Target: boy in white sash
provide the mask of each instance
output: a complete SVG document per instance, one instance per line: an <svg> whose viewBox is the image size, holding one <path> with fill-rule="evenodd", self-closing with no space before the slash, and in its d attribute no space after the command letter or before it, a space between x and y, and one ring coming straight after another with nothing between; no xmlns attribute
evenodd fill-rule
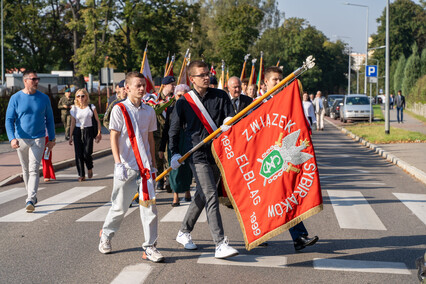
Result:
<svg viewBox="0 0 426 284"><path fill-rule="evenodd" d="M156 244L158 233L157 209L155 203L155 192L152 174L156 172L154 155L155 151L153 133L157 127L156 115L151 107L140 102L145 93L146 82L144 76L138 72L131 72L126 75L126 87L127 99L119 105L113 107L109 126L112 151L115 163L114 176L114 182L112 194L112 205L107 216L100 235L99 252L106 254L112 252L111 240L121 223L135 193L135 188L139 188L140 200L140 213L145 239L142 246L144 250L143 258L156 262L161 262L165 259L156 248Z"/></svg>

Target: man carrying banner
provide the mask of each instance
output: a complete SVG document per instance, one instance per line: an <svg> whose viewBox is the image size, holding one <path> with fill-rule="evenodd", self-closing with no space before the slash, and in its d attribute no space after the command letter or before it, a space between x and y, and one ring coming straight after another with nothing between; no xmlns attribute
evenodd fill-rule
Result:
<svg viewBox="0 0 426 284"><path fill-rule="evenodd" d="M303 249L307 246L313 245L317 242L319 238L315 235L312 239L308 237L308 233L302 221L295 226L289 229L289 231L293 240L295 249L296 251ZM265 83L267 88L267 92L269 91L283 79L283 76L281 68L273 66L266 69L265 74Z"/></svg>
<svg viewBox="0 0 426 284"><path fill-rule="evenodd" d="M112 253L111 239L118 230L131 203L136 189L139 188L140 210L140 216L143 228L145 240L142 246L144 250L143 258L155 262L163 262L164 258L156 247L158 232L157 210L155 202L154 179L153 175L156 171L155 166L154 154L155 150L153 132L158 128L154 110L140 101L145 93L146 81L144 76L138 72L131 72L126 75L126 92L128 96L127 100L116 105L112 110L110 123L111 139L111 147L115 164L114 173L114 182L112 194L112 205L108 213L100 235L99 251L105 254Z"/></svg>
<svg viewBox="0 0 426 284"><path fill-rule="evenodd" d="M228 96L223 90L209 88L209 69L207 64L201 61L192 61L189 66L189 78L195 88L178 100L172 113L169 134L169 147L172 154L171 167L176 170L180 165L179 142L180 129L184 128L185 152L198 144L217 128L217 126L223 124L225 119L234 115L234 111ZM186 249L192 250L198 247L192 242L191 233L201 212L205 208L209 227L216 245L215 258L225 258L237 255L238 251L228 245L228 240L224 233L219 207L219 202L217 190L217 182L219 178L219 172L211 152L211 143L207 143L191 155L187 162L189 163L197 184L196 192L175 240L183 245ZM226 132L224 124L221 129Z"/></svg>

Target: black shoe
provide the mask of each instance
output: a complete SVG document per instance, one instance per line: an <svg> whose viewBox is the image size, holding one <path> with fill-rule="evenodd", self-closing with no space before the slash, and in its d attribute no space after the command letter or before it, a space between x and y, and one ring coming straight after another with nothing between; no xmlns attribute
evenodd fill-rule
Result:
<svg viewBox="0 0 426 284"><path fill-rule="evenodd" d="M191 197L187 198L186 197L184 198L185 202L191 202L192 200L192 198Z"/></svg>
<svg viewBox="0 0 426 284"><path fill-rule="evenodd" d="M172 188L171 190L170 184L166 184L165 188L167 192L168 193L172 193Z"/></svg>
<svg viewBox="0 0 426 284"><path fill-rule="evenodd" d="M172 203L171 205L172 207L176 207L180 206L180 202L175 202L177 203Z"/></svg>
<svg viewBox="0 0 426 284"><path fill-rule="evenodd" d="M67 137L64 138L68 141L69 139L70 141L70 137L67 136Z"/></svg>
<svg viewBox="0 0 426 284"><path fill-rule="evenodd" d="M306 235L302 235L294 241L294 246L296 251L304 249L306 246L310 246L315 244L319 239L316 235L312 238L310 238Z"/></svg>

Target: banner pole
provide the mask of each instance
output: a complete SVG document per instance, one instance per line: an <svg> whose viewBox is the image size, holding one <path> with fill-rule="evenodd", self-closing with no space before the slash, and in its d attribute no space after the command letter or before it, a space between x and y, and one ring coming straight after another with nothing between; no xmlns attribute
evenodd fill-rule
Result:
<svg viewBox="0 0 426 284"><path fill-rule="evenodd" d="M300 75L304 72L314 67L315 65L315 58L312 56L308 56L306 60L301 67L292 72L292 73L282 80L274 87L269 91L254 101L249 105L225 123L225 125L231 125L251 110L258 105L265 99L269 96L273 94L280 89L287 83ZM213 132L190 150L179 159L178 162L181 163L189 157L193 153L218 135L223 131L219 128ZM156 181L158 181L168 174L173 168L169 167L162 173L156 177ZM134 201L139 195L137 192L133 199Z"/></svg>

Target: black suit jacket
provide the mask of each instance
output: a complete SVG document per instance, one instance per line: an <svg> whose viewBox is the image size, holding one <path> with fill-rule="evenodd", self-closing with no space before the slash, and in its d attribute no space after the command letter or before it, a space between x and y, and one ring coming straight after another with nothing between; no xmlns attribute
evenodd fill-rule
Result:
<svg viewBox="0 0 426 284"><path fill-rule="evenodd" d="M239 112L249 105L253 102L253 99L245 95L241 94L239 98L239 104L238 108L237 113Z"/></svg>

